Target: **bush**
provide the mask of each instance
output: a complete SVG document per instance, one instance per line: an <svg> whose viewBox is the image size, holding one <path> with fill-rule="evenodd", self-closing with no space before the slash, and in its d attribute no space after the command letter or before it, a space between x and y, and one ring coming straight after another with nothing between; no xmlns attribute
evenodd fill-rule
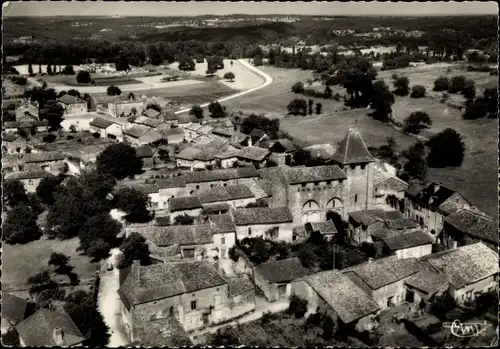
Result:
<svg viewBox="0 0 500 349"><path fill-rule="evenodd" d="M448 91L451 93L456 93L460 92L464 88L466 83L466 79L465 76L454 76L450 81L449 87Z"/></svg>
<svg viewBox="0 0 500 349"><path fill-rule="evenodd" d="M393 83L395 88L394 94L398 95L399 96L407 96L409 93L409 79L405 76L397 76Z"/></svg>
<svg viewBox="0 0 500 349"><path fill-rule="evenodd" d="M290 303L289 307L288 312L295 315L296 318L301 318L306 314L307 310L308 301L297 296L297 295L293 294L290 299Z"/></svg>
<svg viewBox="0 0 500 349"><path fill-rule="evenodd" d="M78 83L91 83L92 81L90 73L87 71L79 71L76 77L76 79Z"/></svg>
<svg viewBox="0 0 500 349"><path fill-rule="evenodd" d="M412 98L421 98L425 97L426 93L426 89L424 86L420 85L415 85L417 86L413 86L411 95L409 96Z"/></svg>
<svg viewBox="0 0 500 349"><path fill-rule="evenodd" d="M464 97L468 100L473 100L476 94L476 90L475 83L473 80L467 79L466 78L464 87L463 87L461 92Z"/></svg>
<svg viewBox="0 0 500 349"><path fill-rule="evenodd" d="M92 134L95 139L101 138L99 137L101 136L100 133L96 132L95 132Z"/></svg>
<svg viewBox="0 0 500 349"><path fill-rule="evenodd" d="M308 106L306 100L304 99L294 99L288 104L287 108L290 114L296 115L299 114L306 115Z"/></svg>
<svg viewBox="0 0 500 349"><path fill-rule="evenodd" d="M299 94L304 92L304 84L301 82L296 82L292 87L291 89L293 93L299 93Z"/></svg>
<svg viewBox="0 0 500 349"><path fill-rule="evenodd" d="M432 121L427 113L421 111L417 111L412 113L411 115L404 120L404 132L408 133L417 134L424 128L428 127L432 125Z"/></svg>
<svg viewBox="0 0 500 349"><path fill-rule="evenodd" d="M66 75L75 75L74 69L72 65L66 65L63 69L61 73L61 74Z"/></svg>
<svg viewBox="0 0 500 349"><path fill-rule="evenodd" d="M436 79L434 83L434 88L433 90L438 92L443 91L447 91L449 88L450 82L448 78L444 76L441 76Z"/></svg>
<svg viewBox="0 0 500 349"><path fill-rule="evenodd" d="M52 134L47 134L49 135L45 135L42 139L43 141L47 143L51 143L55 141L57 137L56 135Z"/></svg>
<svg viewBox="0 0 500 349"><path fill-rule="evenodd" d="M427 158L428 166L433 167L440 168L449 166L453 167L457 167L462 164L465 152L465 145L461 138L460 134L453 129L448 128L443 131L435 135L428 141L427 145L430 149L430 152Z"/></svg>
<svg viewBox="0 0 500 349"><path fill-rule="evenodd" d="M235 74L231 72L228 72L224 74L223 78L231 81L234 81L235 77Z"/></svg>
<svg viewBox="0 0 500 349"><path fill-rule="evenodd" d="M116 86L112 85L107 88L107 95L110 96L121 95L121 91L122 92L120 88Z"/></svg>
<svg viewBox="0 0 500 349"><path fill-rule="evenodd" d="M324 316L320 313L313 313L315 314L310 314L307 318L306 322L306 326L319 326L322 322L324 318Z"/></svg>
<svg viewBox="0 0 500 349"><path fill-rule="evenodd" d="M333 92L331 88L327 85L323 94L323 97L329 99L331 99L333 95Z"/></svg>

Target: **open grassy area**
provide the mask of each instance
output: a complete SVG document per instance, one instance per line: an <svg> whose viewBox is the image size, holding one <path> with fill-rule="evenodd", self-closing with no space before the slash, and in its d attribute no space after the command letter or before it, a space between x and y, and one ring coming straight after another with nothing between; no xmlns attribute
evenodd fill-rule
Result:
<svg viewBox="0 0 500 349"><path fill-rule="evenodd" d="M66 85L78 87L79 86L109 86L114 85L116 86L134 84L141 84L142 82L138 80L131 78L127 76L121 77L114 77L98 78L94 78L95 84L85 84L76 82L76 79L72 79L65 81Z"/></svg>
<svg viewBox="0 0 500 349"><path fill-rule="evenodd" d="M74 267L74 272L82 279L93 277L95 273L99 268L99 263L90 263L90 259L76 251L80 243L77 238L66 240L49 240L42 236L42 239L23 245L3 245L2 266L2 290L11 290L26 289L27 278L49 268L48 263L50 256L53 252L57 252L62 253L70 257L69 265Z"/></svg>

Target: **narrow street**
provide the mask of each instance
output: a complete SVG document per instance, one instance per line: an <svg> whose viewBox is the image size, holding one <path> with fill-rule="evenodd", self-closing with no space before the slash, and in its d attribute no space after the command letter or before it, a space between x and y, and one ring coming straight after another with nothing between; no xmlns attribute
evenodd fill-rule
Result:
<svg viewBox="0 0 500 349"><path fill-rule="evenodd" d="M121 321L120 312L120 299L117 292L119 285L119 275L118 271L115 267L112 271L105 270L100 273L101 278L98 296L98 307L103 317L105 322L109 328L110 338L108 345L108 347L120 347L128 344L128 337ZM116 251L112 251L112 256L108 259L114 262L116 254Z"/></svg>

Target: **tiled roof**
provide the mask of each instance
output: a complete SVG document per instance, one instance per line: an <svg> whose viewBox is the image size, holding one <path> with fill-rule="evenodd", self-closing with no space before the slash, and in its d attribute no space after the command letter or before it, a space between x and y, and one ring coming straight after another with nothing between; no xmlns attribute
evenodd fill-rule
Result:
<svg viewBox="0 0 500 349"><path fill-rule="evenodd" d="M11 324L16 325L24 319L26 309L28 301L24 299L11 294L10 293L2 292L1 303L1 312L2 318L8 320Z"/></svg>
<svg viewBox="0 0 500 349"><path fill-rule="evenodd" d="M261 161L265 159L270 153L267 149L263 149L258 147L243 147L238 153L238 158L240 158L255 161Z"/></svg>
<svg viewBox="0 0 500 349"><path fill-rule="evenodd" d="M309 270L303 267L299 259L295 257L296 258L292 258L281 260L269 261L258 265L255 267L255 271L261 273L265 279L271 283L282 283L289 282L309 274Z"/></svg>
<svg viewBox="0 0 500 349"><path fill-rule="evenodd" d="M373 182L374 186L375 186L384 182L390 179L394 180L400 183L407 189L408 187L408 183L407 183L395 175L393 175L387 172L380 170L379 167L374 167Z"/></svg>
<svg viewBox="0 0 500 349"><path fill-rule="evenodd" d="M127 277L118 291L119 295L127 308L134 304L148 303L157 300L187 293L219 286L227 283L221 276L210 262L204 261L191 261L187 262L158 264L145 267L135 264L132 267Z"/></svg>
<svg viewBox="0 0 500 349"><path fill-rule="evenodd" d="M202 203L221 202L240 199L253 198L254 196L253 192L245 185L232 185L223 187L219 186L206 190L198 192L197 195Z"/></svg>
<svg viewBox="0 0 500 349"><path fill-rule="evenodd" d="M64 312L57 312L42 308L32 315L17 325L16 329L25 346L30 346L34 347L41 346L58 346L54 339L53 332L55 328L60 328L63 333L63 346L69 346L78 344L84 341L84 337L80 331L76 326L69 315Z"/></svg>
<svg viewBox="0 0 500 349"><path fill-rule="evenodd" d="M159 132L154 129L152 129L150 128L149 130L139 136L138 139L139 139L141 143L153 143L165 137ZM141 125L136 125L139 126L143 126Z"/></svg>
<svg viewBox="0 0 500 349"><path fill-rule="evenodd" d="M334 153L335 153L335 149L332 145L327 143L328 144L318 144L303 148L311 154L311 158L316 158L327 159L331 158Z"/></svg>
<svg viewBox="0 0 500 349"><path fill-rule="evenodd" d="M332 308L336 312L343 323L348 324L359 319L376 312L380 309L377 303L348 277L336 270L330 270L307 276L305 280L315 292L319 294Z"/></svg>
<svg viewBox="0 0 500 349"><path fill-rule="evenodd" d="M390 230L388 230L386 234L382 235L376 236L376 234L371 234L381 239L390 250L394 251L433 243L433 238L426 233L420 230L409 232L405 232Z"/></svg>
<svg viewBox="0 0 500 349"><path fill-rule="evenodd" d="M152 157L154 153L153 154L153 150L150 146L146 145L144 145L135 149L137 157L141 158Z"/></svg>
<svg viewBox="0 0 500 349"><path fill-rule="evenodd" d="M219 211L225 211L227 212L230 208L231 206L227 203L217 203L215 204L211 204L208 206L204 206L203 211L202 209L202 214L206 215L210 215L216 213L217 215Z"/></svg>
<svg viewBox="0 0 500 349"><path fill-rule="evenodd" d="M185 225L163 226L153 226L141 228L126 228L126 232L136 232L144 236L148 240L149 240L159 247L171 246L176 244L181 245L203 245L212 243L212 233L210 224L203 224L201 225Z"/></svg>
<svg viewBox="0 0 500 349"><path fill-rule="evenodd" d="M499 272L499 255L482 243L471 244L459 248L438 253L423 257L422 259L427 261L437 270L446 275L455 289L459 289L465 286L473 283L495 274Z"/></svg>
<svg viewBox="0 0 500 349"><path fill-rule="evenodd" d="M39 170L34 170L32 171L23 171L7 173L4 178L6 180L27 179L35 179L48 177L50 175L47 171Z"/></svg>
<svg viewBox="0 0 500 349"><path fill-rule="evenodd" d="M143 125L154 128L160 125L162 122L161 120L152 118L149 118L145 116L140 116L133 122L137 124Z"/></svg>
<svg viewBox="0 0 500 349"><path fill-rule="evenodd" d="M220 181L243 178L247 178L258 177L259 175L257 171L252 165L248 167L243 167L235 169L224 169L201 171L187 171L183 173L186 183L200 183L205 182Z"/></svg>
<svg viewBox="0 0 500 349"><path fill-rule="evenodd" d="M234 131L235 130L228 128L224 128L218 127L214 129L213 128L212 133L216 135L220 135L226 137L230 137L233 135Z"/></svg>
<svg viewBox="0 0 500 349"><path fill-rule="evenodd" d="M70 94L66 94L59 98L58 97L58 101L63 103L66 104L84 104L88 103L84 100L75 96L69 95Z"/></svg>
<svg viewBox="0 0 500 349"><path fill-rule="evenodd" d="M128 135L134 138L138 138L150 130L150 128L146 126L142 125L134 125L130 127L124 130L123 129L123 134Z"/></svg>
<svg viewBox="0 0 500 349"><path fill-rule="evenodd" d="M182 128L178 127L172 127L174 128L170 128L157 131L163 136L166 137L176 135L183 135L185 132Z"/></svg>
<svg viewBox="0 0 500 349"><path fill-rule="evenodd" d="M255 128L250 133L250 137L251 135L252 139L257 139L257 140L261 138L263 136L267 134L262 130L261 129Z"/></svg>
<svg viewBox="0 0 500 349"><path fill-rule="evenodd" d="M489 242L497 244L498 242L498 226L492 218L478 211L471 209L462 208L451 214L445 218L445 224L449 225L463 233Z"/></svg>
<svg viewBox="0 0 500 349"><path fill-rule="evenodd" d="M228 151L221 152L214 156L219 159L224 159L237 158L238 154L239 154L239 150L226 150Z"/></svg>
<svg viewBox="0 0 500 349"><path fill-rule="evenodd" d="M171 198L169 201L170 212L174 212L178 211L189 210L200 208L201 209L202 208L202 204L199 198L195 196L187 196L185 197Z"/></svg>
<svg viewBox="0 0 500 349"><path fill-rule="evenodd" d="M13 142L19 138L21 137L19 135L15 133L7 132L2 134L2 140L5 141L9 142Z"/></svg>
<svg viewBox="0 0 500 349"><path fill-rule="evenodd" d="M235 225L233 221L230 213L224 213L226 214L222 214L211 216L209 220L209 224L211 225L211 229L213 234L235 232L236 230Z"/></svg>
<svg viewBox="0 0 500 349"><path fill-rule="evenodd" d="M417 226L415 222L410 219L405 218L399 211L386 211L378 209L369 210L359 211L350 212L349 215L355 222L363 224L364 226L368 226L376 222L384 222L387 227L391 229L396 229L413 228Z"/></svg>
<svg viewBox="0 0 500 349"><path fill-rule="evenodd" d="M48 120L24 120L22 121L12 121L4 122L4 129L17 128L27 128L44 126L48 126Z"/></svg>
<svg viewBox="0 0 500 349"><path fill-rule="evenodd" d="M64 154L59 151L54 151L50 152L45 152L33 153L25 154L23 157L24 162L29 163L42 162L55 161L59 161L64 160L65 157Z"/></svg>
<svg viewBox="0 0 500 349"><path fill-rule="evenodd" d="M286 152L292 152L296 150L296 148L294 144L288 139L279 139L275 140L268 140L264 141L259 144L259 147L270 150L275 146L278 145L282 147L285 151Z"/></svg>
<svg viewBox="0 0 500 349"><path fill-rule="evenodd" d="M368 285L371 289L375 290L386 285L388 285L410 276L421 270L422 266L420 261L414 258L402 259L398 259L394 256L383 258L371 261L345 269L341 271L347 275L351 272L355 274Z"/></svg>
<svg viewBox="0 0 500 349"><path fill-rule="evenodd" d="M234 221L236 225L270 224L287 223L293 221L293 217L290 211L287 207L282 207L272 208L266 207L264 208L236 208L234 211Z"/></svg>
<svg viewBox="0 0 500 349"><path fill-rule="evenodd" d="M114 124L112 121L98 117L98 118L93 119L90 123L90 126L99 127L97 128L105 129Z"/></svg>
<svg viewBox="0 0 500 349"><path fill-rule="evenodd" d="M134 316L133 320L134 326L134 335L137 339L137 342L133 342L135 346L148 347L175 347L192 346L193 344L179 322L175 318L167 317L150 321L145 321L138 316Z"/></svg>
<svg viewBox="0 0 500 349"><path fill-rule="evenodd" d="M336 165L331 165L327 166L305 167L288 167L282 169L283 173L287 180L289 184L295 184L311 182L333 180L338 180L347 178L344 172Z"/></svg>
<svg viewBox="0 0 500 349"><path fill-rule="evenodd" d="M435 208L438 208L447 200L454 194L456 193L456 191L441 184L434 182L432 183L414 195L413 195L417 201L423 204L428 205Z"/></svg>
<svg viewBox="0 0 500 349"><path fill-rule="evenodd" d="M272 193L267 191L267 184L262 180L258 180L252 179L247 182L245 182L245 184L252 192L256 200L269 197L273 194Z"/></svg>
<svg viewBox="0 0 500 349"><path fill-rule="evenodd" d="M424 292L427 294L431 294L444 284L448 283L448 279L445 275L434 268L430 263L424 262L422 270L417 273L405 281L406 284Z"/></svg>
<svg viewBox="0 0 500 349"><path fill-rule="evenodd" d="M338 233L336 228L335 225L332 220L326 220L328 221L320 222L315 222L307 223L305 226L307 231L311 232L315 231L319 232L324 235L327 234L336 234Z"/></svg>
<svg viewBox="0 0 500 349"><path fill-rule="evenodd" d="M347 134L340 144L338 149L332 157L332 159L341 164L346 165L350 164L372 162L375 160L368 150L365 143L360 134L358 128L350 128Z"/></svg>
<svg viewBox="0 0 500 349"><path fill-rule="evenodd" d="M156 119L162 113L154 109L150 108L146 110L141 113L148 118L154 118Z"/></svg>
<svg viewBox="0 0 500 349"><path fill-rule="evenodd" d="M155 179L154 182L158 187L160 189L181 188L187 187L186 186L186 182L184 177L182 176L176 176L172 177L159 179Z"/></svg>
<svg viewBox="0 0 500 349"><path fill-rule="evenodd" d="M253 284L247 275L244 274L240 276L231 277L227 277L226 280L228 284L228 296L231 297L235 297L243 293L254 290L255 289Z"/></svg>
<svg viewBox="0 0 500 349"><path fill-rule="evenodd" d="M178 154L177 154L176 158L181 159L187 160L191 160L210 161L215 159L215 155L219 152L217 149L206 146L205 147L195 146L190 146L185 148Z"/></svg>

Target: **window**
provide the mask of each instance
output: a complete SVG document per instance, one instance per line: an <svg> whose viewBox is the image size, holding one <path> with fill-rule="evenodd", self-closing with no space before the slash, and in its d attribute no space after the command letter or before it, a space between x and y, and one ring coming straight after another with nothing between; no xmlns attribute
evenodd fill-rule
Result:
<svg viewBox="0 0 500 349"><path fill-rule="evenodd" d="M326 182L328 184L326 185L331 185L332 183L332 181L330 180Z"/></svg>
<svg viewBox="0 0 500 349"><path fill-rule="evenodd" d="M29 185L33 185L33 180L31 179L29 179Z"/></svg>
<svg viewBox="0 0 500 349"><path fill-rule="evenodd" d="M395 297L388 297L387 300L387 307L390 307L392 304L393 298Z"/></svg>
<svg viewBox="0 0 500 349"><path fill-rule="evenodd" d="M317 186L319 185L319 182L314 182L314 185Z"/></svg>
<svg viewBox="0 0 500 349"><path fill-rule="evenodd" d="M169 316L172 317L174 316L174 308L172 305L169 310Z"/></svg>
<svg viewBox="0 0 500 349"><path fill-rule="evenodd" d="M252 229L250 226L248 229L248 235L251 235L252 233Z"/></svg>
<svg viewBox="0 0 500 349"><path fill-rule="evenodd" d="M365 165L363 164L360 166L362 171L363 170L365 169Z"/></svg>
<svg viewBox="0 0 500 349"><path fill-rule="evenodd" d="M227 183L224 183L223 186L226 187L227 187Z"/></svg>
<svg viewBox="0 0 500 349"><path fill-rule="evenodd" d="M355 194L354 198L354 202L357 203L358 201L358 194Z"/></svg>
<svg viewBox="0 0 500 349"><path fill-rule="evenodd" d="M221 239L221 244L224 245L225 245L225 239L223 236Z"/></svg>
<svg viewBox="0 0 500 349"><path fill-rule="evenodd" d="M199 189L199 185L196 185L196 189Z"/></svg>
<svg viewBox="0 0 500 349"><path fill-rule="evenodd" d="M353 170L356 168L356 165L350 165L350 169Z"/></svg>
<svg viewBox="0 0 500 349"><path fill-rule="evenodd" d="M196 301L192 301L191 304L191 310L196 310Z"/></svg>
<svg viewBox="0 0 500 349"><path fill-rule="evenodd" d="M306 187L306 183L302 183L301 187L302 186L304 189Z"/></svg>

